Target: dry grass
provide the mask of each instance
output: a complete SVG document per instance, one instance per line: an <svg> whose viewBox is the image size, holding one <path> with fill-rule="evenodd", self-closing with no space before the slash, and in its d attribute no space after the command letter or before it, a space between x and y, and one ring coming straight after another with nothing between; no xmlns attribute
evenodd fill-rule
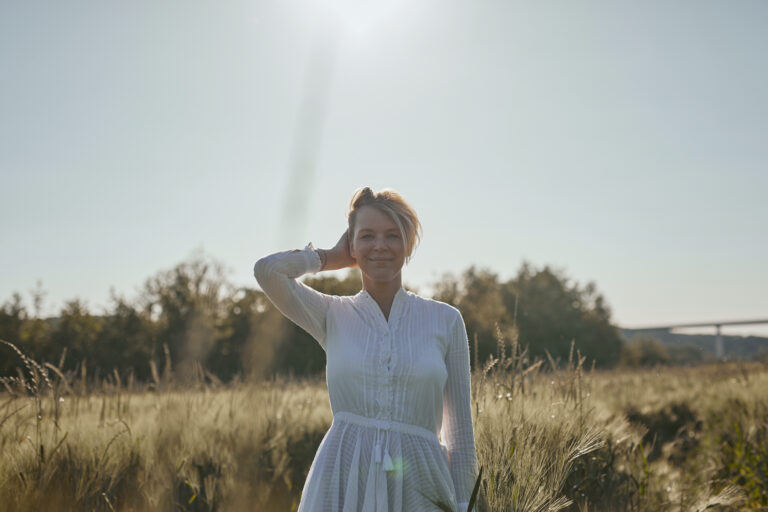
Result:
<svg viewBox="0 0 768 512"><path fill-rule="evenodd" d="M495 511L759 510L763 505L759 472L763 442L760 432L768 420L768 369L760 365L727 364L688 369L598 372L586 369L577 350L566 363L532 361L514 341L497 358L473 373L473 404L478 456L483 472L481 491L482 508ZM2 380L6 390L0 397L0 502L10 510L200 511L295 510L303 483L317 447L332 421L326 388L320 380L282 380L224 386L200 374L197 382L179 390L168 374L148 388L115 375L96 384L80 374L62 374L55 365L40 365L19 354L21 371L16 377ZM756 477L738 476L755 465Z"/></svg>

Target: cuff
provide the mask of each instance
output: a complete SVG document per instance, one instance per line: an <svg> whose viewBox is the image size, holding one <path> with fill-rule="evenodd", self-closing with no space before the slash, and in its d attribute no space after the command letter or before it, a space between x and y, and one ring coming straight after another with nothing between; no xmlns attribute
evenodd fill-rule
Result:
<svg viewBox="0 0 768 512"><path fill-rule="evenodd" d="M316 273L320 271L322 264L322 262L319 255L315 249L311 241L304 247L305 256L307 259L307 267L308 271L312 273Z"/></svg>

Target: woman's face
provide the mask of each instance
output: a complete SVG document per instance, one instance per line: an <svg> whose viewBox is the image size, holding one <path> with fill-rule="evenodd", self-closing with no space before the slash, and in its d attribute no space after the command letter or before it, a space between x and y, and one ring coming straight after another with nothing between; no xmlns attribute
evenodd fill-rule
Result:
<svg viewBox="0 0 768 512"><path fill-rule="evenodd" d="M374 207L370 206L363 206L357 212L355 222L350 253L355 259L363 274L370 280L377 282L385 282L399 278L401 270L405 260L405 245L399 229L390 216Z"/></svg>

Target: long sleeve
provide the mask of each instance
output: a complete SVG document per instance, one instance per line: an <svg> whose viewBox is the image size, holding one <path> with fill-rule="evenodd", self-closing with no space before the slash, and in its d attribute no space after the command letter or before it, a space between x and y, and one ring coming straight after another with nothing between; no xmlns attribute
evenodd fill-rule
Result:
<svg viewBox="0 0 768 512"><path fill-rule="evenodd" d="M478 472L478 465L475 447L471 408L469 345L463 318L458 312L453 331L453 335L445 359L448 376L444 390L443 401L442 436L448 450L450 470L456 492L459 512L466 512Z"/></svg>
<svg viewBox="0 0 768 512"><path fill-rule="evenodd" d="M310 243L303 250L285 251L268 255L258 260L254 267L254 275L258 283L266 295L280 312L315 338L324 350L326 347L326 330L325 319L329 305L333 300L333 296L323 294L295 279L307 273L319 272L321 265L320 258Z"/></svg>

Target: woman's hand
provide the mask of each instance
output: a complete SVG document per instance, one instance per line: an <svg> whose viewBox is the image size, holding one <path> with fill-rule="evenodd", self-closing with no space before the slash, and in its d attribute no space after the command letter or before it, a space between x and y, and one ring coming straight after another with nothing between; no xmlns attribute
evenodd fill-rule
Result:
<svg viewBox="0 0 768 512"><path fill-rule="evenodd" d="M335 246L329 250L319 249L318 252L324 264L321 270L336 270L351 267L357 267L357 263L350 253L350 245L348 237L348 230L345 230Z"/></svg>

